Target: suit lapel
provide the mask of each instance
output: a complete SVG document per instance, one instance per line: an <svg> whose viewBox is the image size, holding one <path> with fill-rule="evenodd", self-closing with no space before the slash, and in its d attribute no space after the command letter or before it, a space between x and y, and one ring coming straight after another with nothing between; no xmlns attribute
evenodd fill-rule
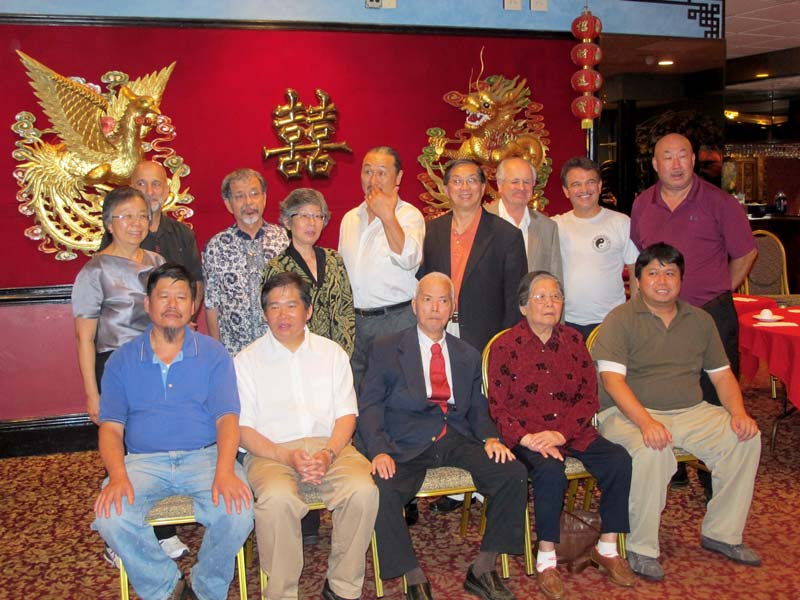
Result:
<svg viewBox="0 0 800 600"><path fill-rule="evenodd" d="M399 359L402 371L409 388L413 395L420 403L425 404L428 402L417 329L415 327L408 330L401 340L398 347Z"/></svg>
<svg viewBox="0 0 800 600"><path fill-rule="evenodd" d="M453 390L453 395L456 405L459 410L464 410L464 408L460 403L469 398L471 391L471 382L468 375L469 371L469 367L461 350L455 337L446 333L447 343L447 347L450 363L450 367L453 381L450 382Z"/></svg>
<svg viewBox="0 0 800 600"><path fill-rule="evenodd" d="M528 228L528 239L527 256L530 263L532 259L536 254L539 243L537 216L529 207L530 220L530 224Z"/></svg>
<svg viewBox="0 0 800 600"><path fill-rule="evenodd" d="M438 232L442 239L433 247L442 248L440 257L441 261L441 267L440 271L446 275L451 276L451 239L452 217L452 210L441 217L443 226Z"/></svg>

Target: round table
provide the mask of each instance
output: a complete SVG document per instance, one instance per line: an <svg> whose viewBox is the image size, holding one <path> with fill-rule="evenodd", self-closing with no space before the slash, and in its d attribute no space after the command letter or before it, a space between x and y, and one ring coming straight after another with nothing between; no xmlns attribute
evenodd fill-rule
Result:
<svg viewBox="0 0 800 600"><path fill-rule="evenodd" d="M787 407L785 400L782 414L776 418L773 425L770 446L774 449L777 427L782 420L800 406L800 308L788 309L773 308L773 313L784 318L772 324L759 321L753 317L760 313L756 310L739 315L739 333L740 371L745 377L752 378L756 373L760 359L766 363L769 374L784 382L786 389L786 396L793 406Z"/></svg>
<svg viewBox="0 0 800 600"><path fill-rule="evenodd" d="M768 308L772 310L777 308L777 303L774 299L760 296L739 294L733 294L734 305L738 315L741 315L747 313L758 312L765 308Z"/></svg>

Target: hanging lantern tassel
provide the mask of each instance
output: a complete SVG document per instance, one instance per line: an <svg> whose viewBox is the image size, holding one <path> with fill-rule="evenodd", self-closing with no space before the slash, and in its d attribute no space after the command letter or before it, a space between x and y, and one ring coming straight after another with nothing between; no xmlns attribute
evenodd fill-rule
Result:
<svg viewBox="0 0 800 600"><path fill-rule="evenodd" d="M588 9L584 9L580 17L576 18L572 24L572 35L581 42L572 48L570 56L574 64L582 69L573 74L570 81L572 88L582 94L572 102L571 109L574 116L581 119L581 129L589 129L593 127L593 120L599 117L602 111L602 101L592 94L602 88L603 79L601 74L593 68L600 63L602 56L601 48L591 41L599 36L602 30L602 24L599 18L593 15Z"/></svg>

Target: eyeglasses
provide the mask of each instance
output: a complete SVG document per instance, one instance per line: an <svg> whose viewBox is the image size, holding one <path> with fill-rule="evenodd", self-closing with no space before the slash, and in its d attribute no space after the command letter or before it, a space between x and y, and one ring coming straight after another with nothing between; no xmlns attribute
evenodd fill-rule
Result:
<svg viewBox="0 0 800 600"><path fill-rule="evenodd" d="M234 201L242 201L249 197L249 198L254 200L262 196L262 191L254 189L246 193L237 193L232 195L230 199Z"/></svg>
<svg viewBox="0 0 800 600"><path fill-rule="evenodd" d="M448 185L451 184L456 187L460 187L466 184L470 187L478 186L481 182L479 178L475 176L464 179L460 177L455 177L450 179Z"/></svg>
<svg viewBox="0 0 800 600"><path fill-rule="evenodd" d="M121 223L126 226L127 226L135 222L145 221L149 221L149 215L146 213L140 213L136 214L128 213L118 215L112 215L110 219L117 219Z"/></svg>
<svg viewBox="0 0 800 600"><path fill-rule="evenodd" d="M559 293L554 293L552 294L535 294L530 296L534 303L538 304L542 304L546 303L548 299L554 303L560 303L564 301L564 297Z"/></svg>
<svg viewBox="0 0 800 600"><path fill-rule="evenodd" d="M310 221L314 221L323 222L325 218L323 214L316 213L294 213L291 217L296 217L305 220Z"/></svg>

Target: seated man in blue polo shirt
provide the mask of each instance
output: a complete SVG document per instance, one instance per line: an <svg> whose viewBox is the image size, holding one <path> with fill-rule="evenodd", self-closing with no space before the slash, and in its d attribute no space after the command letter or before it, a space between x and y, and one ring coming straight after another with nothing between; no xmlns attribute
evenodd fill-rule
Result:
<svg viewBox="0 0 800 600"><path fill-rule="evenodd" d="M144 305L152 323L140 336L120 347L109 359L103 378L100 408L99 450L109 475L94 505L96 516L93 526L123 561L133 586L143 600L184 599L225 600L234 570L234 557L253 528L252 497L241 466L234 460L239 442L239 400L233 363L221 343L191 330L188 324L194 312L195 288L185 267L168 262L150 273ZM207 528L191 577L191 588L175 563L163 551L145 517L158 500L172 495L189 495L193 498L195 518Z"/></svg>

